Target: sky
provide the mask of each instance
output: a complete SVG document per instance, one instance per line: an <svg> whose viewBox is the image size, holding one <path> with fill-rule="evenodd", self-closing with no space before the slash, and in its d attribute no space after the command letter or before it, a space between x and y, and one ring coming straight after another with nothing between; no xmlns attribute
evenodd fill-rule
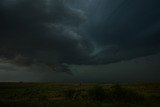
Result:
<svg viewBox="0 0 160 107"><path fill-rule="evenodd" d="M0 3L0 74L0 81L62 81L60 82L69 81L100 82L137 81L136 76L139 81L160 81L158 78L160 77L159 71L160 49L160 9L159 5L160 1L156 0L136 0L132 1L128 0L33 0L1 0ZM134 73L133 78L130 78L130 72ZM90 78L95 77L99 74L98 78ZM118 77L114 75L120 75Z"/></svg>

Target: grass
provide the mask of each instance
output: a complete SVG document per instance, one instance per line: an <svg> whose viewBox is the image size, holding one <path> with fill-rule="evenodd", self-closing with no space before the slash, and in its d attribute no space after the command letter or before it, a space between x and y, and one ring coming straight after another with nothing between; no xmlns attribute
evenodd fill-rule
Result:
<svg viewBox="0 0 160 107"><path fill-rule="evenodd" d="M157 84L122 84L118 85L114 84L78 84L48 83L25 83L19 82L21 83L0 83L0 107L160 107L160 84L156 83Z"/></svg>

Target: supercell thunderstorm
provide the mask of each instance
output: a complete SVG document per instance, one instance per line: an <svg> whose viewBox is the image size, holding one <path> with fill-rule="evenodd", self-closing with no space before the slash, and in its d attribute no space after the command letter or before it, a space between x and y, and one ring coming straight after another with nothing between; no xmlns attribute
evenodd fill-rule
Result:
<svg viewBox="0 0 160 107"><path fill-rule="evenodd" d="M18 65L31 66L34 64L44 65L42 66L48 67L54 70L67 72L70 69L66 67L68 64L89 65L93 65L108 64L150 55L160 53L160 39L159 34L160 24L159 1L155 0L149 1L151 0L136 0L132 1L126 0L57 0L0 0L0 54L1 62L6 62L12 63ZM57 68L53 68L55 64Z"/></svg>

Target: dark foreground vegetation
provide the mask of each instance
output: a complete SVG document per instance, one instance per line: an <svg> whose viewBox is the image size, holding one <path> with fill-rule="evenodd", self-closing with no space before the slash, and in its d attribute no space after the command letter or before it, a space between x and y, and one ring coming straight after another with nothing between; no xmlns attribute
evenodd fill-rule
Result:
<svg viewBox="0 0 160 107"><path fill-rule="evenodd" d="M160 107L160 83L144 84L122 84L118 85L114 84L72 84L44 83L24 83L21 82L17 83L0 83L0 107Z"/></svg>

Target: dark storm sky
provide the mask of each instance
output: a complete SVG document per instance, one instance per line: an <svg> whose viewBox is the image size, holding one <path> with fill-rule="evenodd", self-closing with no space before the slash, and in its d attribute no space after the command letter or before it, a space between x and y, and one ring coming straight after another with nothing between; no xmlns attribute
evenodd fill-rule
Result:
<svg viewBox="0 0 160 107"><path fill-rule="evenodd" d="M126 60L138 57L157 53L159 52L160 38L159 36L160 32L160 11L159 0L136 0L132 1L126 0L75 0L15 0L1 0L0 3L0 24L0 41L1 45L0 48L1 52L0 55L9 58L15 57L16 55L21 54L29 58L36 59L43 62L48 63L64 63L83 64L106 63L116 62L122 60Z"/></svg>
<svg viewBox="0 0 160 107"><path fill-rule="evenodd" d="M156 54L160 54L160 1L156 0L1 0L0 3L0 58L6 58L10 61L14 61L17 56L24 56L23 60L27 60L28 63L39 62L45 64L60 64L65 63L69 64L96 65L115 63Z"/></svg>

